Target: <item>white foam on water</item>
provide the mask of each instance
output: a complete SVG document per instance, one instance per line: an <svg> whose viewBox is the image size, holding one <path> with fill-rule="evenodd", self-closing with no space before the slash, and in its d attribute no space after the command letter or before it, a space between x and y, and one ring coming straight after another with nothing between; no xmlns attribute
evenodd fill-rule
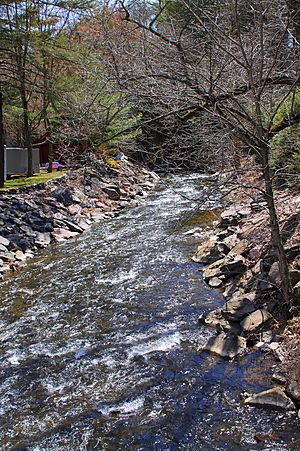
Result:
<svg viewBox="0 0 300 451"><path fill-rule="evenodd" d="M118 405L102 405L96 409L104 415L108 415L113 412L126 414L133 413L142 408L144 404L145 400L144 396L139 397L133 400L127 401Z"/></svg>
<svg viewBox="0 0 300 451"><path fill-rule="evenodd" d="M19 365L25 358L25 356L18 350L9 350L7 353L7 361L12 365Z"/></svg>
<svg viewBox="0 0 300 451"><path fill-rule="evenodd" d="M96 279L96 283L101 284L109 284L113 285L120 284L127 281L136 279L138 276L138 272L132 269L127 272L128 271L120 271L120 272L117 276L108 278L102 278L100 277Z"/></svg>
<svg viewBox="0 0 300 451"><path fill-rule="evenodd" d="M118 361L114 359L111 355L108 355L104 357L98 360L97 359L97 363L101 363L105 365L110 368L113 368L117 366L118 362ZM94 361L93 359L92 364Z"/></svg>
<svg viewBox="0 0 300 451"><path fill-rule="evenodd" d="M49 394L59 393L63 393L64 389L66 388L67 384L59 384L55 385L48 381L47 382L43 384L44 388L48 391Z"/></svg>
<svg viewBox="0 0 300 451"><path fill-rule="evenodd" d="M131 359L135 356L140 355L145 355L154 351L160 351L165 352L176 347L180 344L182 336L178 331L174 333L146 343L142 343L134 346L128 351L128 358Z"/></svg>
<svg viewBox="0 0 300 451"><path fill-rule="evenodd" d="M169 335L170 334L178 330L178 322L172 321L168 323L155 323L150 329L145 332L140 332L134 333L132 332L128 335L124 337L124 333L122 331L122 338L126 343L131 344L140 343L141 341L145 341L156 340L158 336L163 334L166 335L169 331ZM120 335L121 338L121 332Z"/></svg>

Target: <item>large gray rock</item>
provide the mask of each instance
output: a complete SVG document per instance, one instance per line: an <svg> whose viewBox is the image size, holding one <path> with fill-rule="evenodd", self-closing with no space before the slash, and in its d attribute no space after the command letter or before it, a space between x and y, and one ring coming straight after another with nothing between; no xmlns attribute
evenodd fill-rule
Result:
<svg viewBox="0 0 300 451"><path fill-rule="evenodd" d="M55 228L52 234L53 237L56 242L62 242L68 239L75 237L79 235L80 234L76 232L72 232L66 229L62 228Z"/></svg>
<svg viewBox="0 0 300 451"><path fill-rule="evenodd" d="M26 260L26 256L22 251L18 250L15 253L15 259L19 261L24 261Z"/></svg>
<svg viewBox="0 0 300 451"><path fill-rule="evenodd" d="M198 262L206 263L208 259L208 256L212 248L213 248L217 241L217 237L215 236L210 237L210 238L199 245L196 252L194 256L192 257L193 261Z"/></svg>
<svg viewBox="0 0 300 451"><path fill-rule="evenodd" d="M81 213L82 209L80 205L76 204L73 204L68 207L69 214L70 213L72 215L77 215Z"/></svg>
<svg viewBox="0 0 300 451"><path fill-rule="evenodd" d="M264 407L268 407L280 409L285 410L295 410L295 406L289 397L288 398L284 392L284 388L280 387L274 387L274 388L267 390L261 392L248 397L244 401L245 405L246 404Z"/></svg>
<svg viewBox="0 0 300 451"><path fill-rule="evenodd" d="M254 312L257 308L255 304L256 294L254 293L245 293L241 290L233 294L230 300L226 302L224 307L222 310L223 316L230 321L234 321L239 322L248 314Z"/></svg>
<svg viewBox="0 0 300 451"><path fill-rule="evenodd" d="M59 187L51 193L54 198L59 202L60 202L65 206L67 207L74 203L73 195L71 190L69 188L65 187Z"/></svg>
<svg viewBox="0 0 300 451"><path fill-rule="evenodd" d="M216 277L213 277L213 278L209 280L208 284L213 288L218 288L222 286L223 282L220 278Z"/></svg>
<svg viewBox="0 0 300 451"><path fill-rule="evenodd" d="M250 246L250 244L249 242L245 240L241 240L231 249L229 254L235 256L241 255L244 256L247 252Z"/></svg>
<svg viewBox="0 0 300 451"><path fill-rule="evenodd" d="M35 244L40 247L45 247L49 245L51 241L51 236L49 232L44 233L38 232L36 233Z"/></svg>
<svg viewBox="0 0 300 451"><path fill-rule="evenodd" d="M203 274L205 279L208 280L214 277L219 277L224 276L224 279L240 274L247 269L245 259L240 255L235 256L233 255L227 255L227 256L211 264L204 268Z"/></svg>
<svg viewBox="0 0 300 451"><path fill-rule="evenodd" d="M227 209L221 213L221 220L219 226L222 228L226 228L229 226L235 226L237 225L239 220L239 216L237 212L234 208L229 208L231 209Z"/></svg>
<svg viewBox="0 0 300 451"><path fill-rule="evenodd" d="M238 355L242 354L246 349L246 339L242 337L234 335L227 335L225 332L210 338L201 350L204 351L208 351L218 355L222 357L233 358Z"/></svg>
<svg viewBox="0 0 300 451"><path fill-rule="evenodd" d="M21 224L20 231L22 232L26 235L30 237L31 236L35 235L35 233L32 228L27 225L23 224L22 226Z"/></svg>
<svg viewBox="0 0 300 451"><path fill-rule="evenodd" d="M243 330L247 332L251 332L257 329L264 324L273 318L271 314L265 309L258 309L248 315L240 324Z"/></svg>
<svg viewBox="0 0 300 451"><path fill-rule="evenodd" d="M239 335L241 331L241 326L237 323L230 322L224 318L222 314L222 310L220 309L216 309L200 316L199 318L199 322L209 327L215 328L217 331L221 332L231 332L235 334L235 335Z"/></svg>
<svg viewBox="0 0 300 451"><path fill-rule="evenodd" d="M10 243L9 240L4 237L0 235L0 244L6 247L8 247Z"/></svg>
<svg viewBox="0 0 300 451"><path fill-rule="evenodd" d="M4 262L10 262L14 260L15 258L15 257L14 253L7 251L5 252L1 252L0 255L0 259Z"/></svg>

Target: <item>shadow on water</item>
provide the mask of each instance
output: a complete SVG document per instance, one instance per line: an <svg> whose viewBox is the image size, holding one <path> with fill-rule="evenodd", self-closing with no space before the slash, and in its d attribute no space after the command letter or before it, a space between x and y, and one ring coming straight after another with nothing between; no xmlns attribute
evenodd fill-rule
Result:
<svg viewBox="0 0 300 451"><path fill-rule="evenodd" d="M198 176L175 177L157 193L147 197L141 205L128 209L116 220L103 222L77 240L48 250L14 278L7 279L1 286L0 321L0 392L1 444L3 449L54 450L254 450L259 449L288 450L299 449L299 433L295 414L259 410L242 404L239 395L245 390L254 392L271 386L270 368L273 363L268 355L250 354L233 361L227 361L197 350L214 333L199 325L197 319L200 313L219 306L222 301L219 295L204 284L197 264L189 262L197 242L192 236L184 234L185 229L201 223L205 226L215 219L219 212L199 213L180 229L169 230L179 218L188 217L196 207L187 198L199 199L206 180Z"/></svg>

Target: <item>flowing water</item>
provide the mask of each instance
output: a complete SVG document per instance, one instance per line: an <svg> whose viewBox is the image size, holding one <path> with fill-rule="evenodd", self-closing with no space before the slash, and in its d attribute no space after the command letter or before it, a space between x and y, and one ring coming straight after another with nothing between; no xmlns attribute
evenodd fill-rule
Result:
<svg viewBox="0 0 300 451"><path fill-rule="evenodd" d="M199 314L222 304L221 296L203 283L198 265L191 262L190 258L196 246L195 238L183 232L196 222L194 217L186 224L178 224L178 219L194 205L187 198L201 198L206 182L199 175L169 178L167 186L163 185L139 205L129 208L118 217L99 224L76 240L47 250L17 275L7 279L1 284L0 323L0 395L1 449L38 450L288 450L300 449L300 437L295 414L274 412L243 406L240 401L240 393L245 390L254 392L271 386L269 356L251 353L231 362L197 350L213 332L199 325L197 321ZM199 214L196 221L210 221L215 216Z"/></svg>

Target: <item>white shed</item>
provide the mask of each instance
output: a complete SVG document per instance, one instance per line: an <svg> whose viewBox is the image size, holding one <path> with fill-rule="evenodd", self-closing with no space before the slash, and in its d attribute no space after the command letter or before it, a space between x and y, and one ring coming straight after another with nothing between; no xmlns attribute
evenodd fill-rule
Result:
<svg viewBox="0 0 300 451"><path fill-rule="evenodd" d="M5 167L4 171L5 175L5 179L11 175L26 175L28 168L28 152L27 148L9 147L5 146ZM34 172L39 172L40 168L40 162L39 149L34 147L33 152L33 166Z"/></svg>

